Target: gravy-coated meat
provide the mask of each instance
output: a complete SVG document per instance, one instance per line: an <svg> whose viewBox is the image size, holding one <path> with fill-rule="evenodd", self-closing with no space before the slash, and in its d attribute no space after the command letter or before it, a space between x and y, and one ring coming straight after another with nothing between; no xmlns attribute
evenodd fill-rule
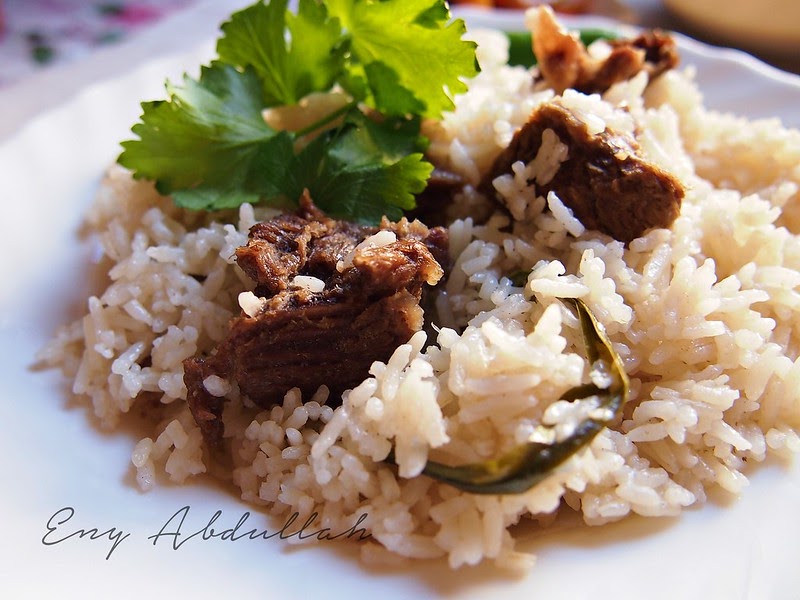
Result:
<svg viewBox="0 0 800 600"><path fill-rule="evenodd" d="M549 8L541 8L536 12L532 39L534 53L537 58L539 72L544 80L559 94L569 87L584 93L602 93L617 82L628 80L643 70L647 72L650 80L678 65L679 55L675 41L668 35L659 31L646 32L633 39L609 40L610 53L602 58L595 58L588 51L577 35L569 32L560 25Z"/></svg>
<svg viewBox="0 0 800 600"><path fill-rule="evenodd" d="M447 231L403 219L395 224L384 220L380 227L369 227L327 218L305 197L299 215L283 215L251 227L248 244L236 250L237 263L255 283L255 290L240 297L243 313L232 321L228 335L210 356L197 356L183 362L188 404L207 441L213 445L221 439L224 399L210 394L203 382L212 375L238 383L239 391L264 408L281 401L287 391L297 386L307 396L325 383L335 395L360 383L368 374L370 365L377 360L386 361L397 346L406 342L424 324L420 301L424 284L435 285L441 278L448 260Z"/></svg>
<svg viewBox="0 0 800 600"><path fill-rule="evenodd" d="M627 243L654 227L669 227L678 216L684 192L683 186L676 177L640 156L638 144L631 136L613 132L607 128L599 133L594 133L569 109L555 101L538 107L524 126L516 133L507 149L497 158L482 184L483 191L492 195L492 181L498 176L511 172L512 164L517 161L527 163L537 157L545 130L552 130L568 150L568 155L550 180L542 185L537 185L537 194L546 197L553 190L562 202L569 207L585 227L601 231L616 239Z"/></svg>

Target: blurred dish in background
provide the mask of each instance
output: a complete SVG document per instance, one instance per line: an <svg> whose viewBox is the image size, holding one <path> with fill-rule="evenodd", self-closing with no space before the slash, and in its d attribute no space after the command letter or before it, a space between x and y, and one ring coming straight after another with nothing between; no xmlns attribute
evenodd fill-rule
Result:
<svg viewBox="0 0 800 600"><path fill-rule="evenodd" d="M572 15L600 15L613 18L622 22L633 22L635 13L627 6L618 0L450 0L451 6L469 6L478 8L495 9L522 10L543 5L550 5L557 13Z"/></svg>
<svg viewBox="0 0 800 600"><path fill-rule="evenodd" d="M771 54L781 54L795 57L800 56L800 2L796 0L706 0L700 2L695 0L664 0L668 8L678 17L708 36L712 35L720 41L734 44L738 46Z"/></svg>
<svg viewBox="0 0 800 600"><path fill-rule="evenodd" d="M451 0L449 4L454 5L462 4L467 5L480 6L488 8L525 9L546 4L549 4L555 11L568 14L588 14L593 12L593 5L597 3L595 0L556 0L552 1L538 0Z"/></svg>

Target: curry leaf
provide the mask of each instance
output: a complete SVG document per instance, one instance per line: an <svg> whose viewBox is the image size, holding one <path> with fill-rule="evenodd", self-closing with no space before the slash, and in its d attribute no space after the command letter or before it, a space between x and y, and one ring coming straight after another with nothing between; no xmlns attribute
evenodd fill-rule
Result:
<svg viewBox="0 0 800 600"><path fill-rule="evenodd" d="M565 439L550 444L531 442L519 446L498 458L482 462L458 466L449 466L432 461L427 462L423 473L435 479L472 493L483 494L498 494L523 493L552 474L553 470L590 443L593 438L618 416L629 395L629 382L620 358L613 349L601 326L583 302L577 299L561 300L573 306L580 320L587 358L590 365L595 365L600 360L608 367L612 382L608 388L602 389L593 384L583 385L570 390L562 396L562 400L573 401L594 396L600 398L600 405L591 417L578 424L573 433Z"/></svg>

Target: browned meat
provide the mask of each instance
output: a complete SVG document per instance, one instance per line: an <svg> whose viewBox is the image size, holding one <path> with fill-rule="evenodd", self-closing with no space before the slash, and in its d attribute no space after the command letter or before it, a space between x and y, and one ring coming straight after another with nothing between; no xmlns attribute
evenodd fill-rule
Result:
<svg viewBox="0 0 800 600"><path fill-rule="evenodd" d="M447 263L447 232L440 228L429 229L418 221L383 222L378 229L330 219L321 214L306 196L300 215L284 215L252 227L248 244L236 250L237 263L256 284L255 294L241 315L233 320L228 335L211 356L191 358L183 362L188 404L208 443L219 442L223 433L221 416L225 400L211 395L202 382L212 375L236 381L241 392L263 408L280 401L289 389L299 387L308 396L324 383L335 395L360 383L368 374L369 366L376 360L386 361L397 346L405 342L423 326L423 309L419 306L424 284L435 285L443 275L442 265ZM371 246L369 238L378 232L397 241L385 240L386 245ZM311 279L322 290L299 281L298 276Z"/></svg>
<svg viewBox="0 0 800 600"><path fill-rule="evenodd" d="M558 23L550 9L541 7L537 12L533 35L533 49L538 61L539 71L544 80L559 94L569 87L585 93L602 93L615 83L627 80L645 69L651 80L665 71L675 67L679 61L679 55L673 39L668 35L659 31L646 32L633 39L622 39L610 41L611 53L601 61L592 57L576 34L571 34Z"/></svg>
<svg viewBox="0 0 800 600"><path fill-rule="evenodd" d="M427 183L425 190L416 196L416 207L408 213L410 218L416 218L429 225L446 225L448 221L447 216L447 210L452 203L454 195L462 190L466 182L461 175L440 167L435 166Z"/></svg>
<svg viewBox="0 0 800 600"><path fill-rule="evenodd" d="M627 243L654 227L669 227L678 216L685 191L679 180L659 167L640 157L638 144L632 137L614 133L608 129L599 134L590 133L586 125L569 110L556 101L539 108L516 134L508 148L497 158L491 170L482 183L483 192L492 193L492 180L502 174L511 172L511 165L518 160L528 163L535 158L541 146L544 131L550 128L568 148L568 156L550 181L537 186L537 194L545 196L552 190L568 206L585 227L601 231L619 240Z"/></svg>

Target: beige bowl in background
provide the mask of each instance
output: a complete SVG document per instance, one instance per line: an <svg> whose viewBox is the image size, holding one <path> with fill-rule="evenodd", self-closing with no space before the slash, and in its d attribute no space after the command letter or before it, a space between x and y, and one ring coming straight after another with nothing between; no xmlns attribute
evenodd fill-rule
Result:
<svg viewBox="0 0 800 600"><path fill-rule="evenodd" d="M800 59L800 0L664 0L667 7L688 24L724 41L732 42L737 45L774 54L793 55Z"/></svg>

